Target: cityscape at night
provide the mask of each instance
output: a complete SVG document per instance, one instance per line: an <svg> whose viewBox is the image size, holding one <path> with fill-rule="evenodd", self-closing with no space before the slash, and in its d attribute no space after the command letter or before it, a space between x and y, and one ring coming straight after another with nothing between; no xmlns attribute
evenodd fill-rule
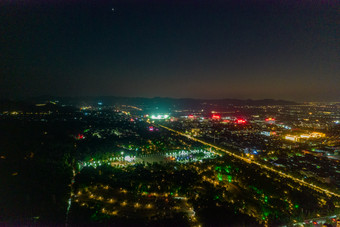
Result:
<svg viewBox="0 0 340 227"><path fill-rule="evenodd" d="M340 63L339 2L328 0L275 1L239 0L194 1L78 0L42 1L38 0L16 1L0 0L0 48L0 226L172 226L211 227L219 226L340 227Z"/></svg>

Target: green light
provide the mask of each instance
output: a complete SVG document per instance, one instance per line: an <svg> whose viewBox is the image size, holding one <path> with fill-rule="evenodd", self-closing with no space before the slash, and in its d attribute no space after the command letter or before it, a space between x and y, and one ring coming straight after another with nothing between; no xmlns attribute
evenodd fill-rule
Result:
<svg viewBox="0 0 340 227"><path fill-rule="evenodd" d="M297 204L296 203L295 208L299 208L299 205Z"/></svg>
<svg viewBox="0 0 340 227"><path fill-rule="evenodd" d="M265 202L267 203L268 202L268 198L269 197L265 196L264 201Z"/></svg>
<svg viewBox="0 0 340 227"><path fill-rule="evenodd" d="M228 173L230 173L231 166L227 166L223 169Z"/></svg>

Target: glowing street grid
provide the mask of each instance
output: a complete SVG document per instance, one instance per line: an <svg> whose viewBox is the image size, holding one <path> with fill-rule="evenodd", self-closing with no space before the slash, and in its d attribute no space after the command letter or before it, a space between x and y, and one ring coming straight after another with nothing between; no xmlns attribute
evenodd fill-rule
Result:
<svg viewBox="0 0 340 227"><path fill-rule="evenodd" d="M157 119L157 124L150 121L147 117L143 120L123 112L117 119L123 127L115 127L113 135L111 130L92 129L85 134L86 139L77 141L84 146L94 138L99 141L111 141L111 137L116 139L114 151L99 153L93 152L82 161L78 161L78 171L73 189L69 223L77 223L82 220L81 214L88 214L87 222L100 223L107 223L114 222L120 224L142 222L152 225L161 225L171 221L173 226L183 222L185 226L195 226L204 225L210 222L215 218L214 222L219 223L225 222L214 215L221 214L230 215L233 224L242 224L249 227L255 224L266 226L275 226L284 223L311 225L315 222L319 224L323 222L334 223L334 214L337 219L340 209L340 202L336 193L322 188L315 184L310 184L284 172L259 162L257 152L251 150L243 156L183 132L170 128L173 122L169 119ZM106 134L107 138L98 137L96 130L102 135ZM138 140L130 139L131 135L137 136ZM197 131L186 130L191 134Z"/></svg>

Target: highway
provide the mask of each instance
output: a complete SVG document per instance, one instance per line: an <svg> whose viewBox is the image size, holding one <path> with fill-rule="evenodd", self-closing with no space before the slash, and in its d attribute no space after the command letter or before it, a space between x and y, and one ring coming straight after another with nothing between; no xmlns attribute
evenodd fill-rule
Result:
<svg viewBox="0 0 340 227"><path fill-rule="evenodd" d="M340 198L340 194L333 192L315 185L304 181L304 180L297 178L281 171L280 171L268 166L255 161L241 156L224 149L211 144L199 139L192 137L191 136L181 132L175 130L160 124L156 124L154 125L165 129L177 134L188 138L189 139L211 147L217 150L227 154L233 157L248 163L252 163L260 167L260 168L268 170L277 174L281 176L281 177L288 178L299 184L310 188L314 190L319 192L324 193L329 196L334 196Z"/></svg>

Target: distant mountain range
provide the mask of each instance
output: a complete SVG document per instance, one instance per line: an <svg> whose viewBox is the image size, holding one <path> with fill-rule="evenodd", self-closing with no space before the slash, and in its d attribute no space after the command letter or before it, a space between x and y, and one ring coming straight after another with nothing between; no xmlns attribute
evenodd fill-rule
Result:
<svg viewBox="0 0 340 227"><path fill-rule="evenodd" d="M0 113L6 111L12 112L12 111L33 112L46 112L50 111L54 112L56 111L62 113L66 113L73 112L77 109L72 106L64 106L54 103L48 102L48 101L41 103L35 103L32 101L22 101L4 100L0 100Z"/></svg>
<svg viewBox="0 0 340 227"><path fill-rule="evenodd" d="M205 103L221 105L252 105L256 106L261 105L296 105L297 103L295 102L283 100L266 99L258 100L246 99L248 100L236 99L204 99L182 98L178 98L156 97L152 98L134 97L127 97L105 96L97 97L61 97L63 98L50 97L47 99L43 97L36 98L37 101L58 100L63 103L67 104L66 103L74 105L83 102L94 104L100 102L101 102L105 105L124 104L146 105L162 103L170 105L193 104L203 104Z"/></svg>
<svg viewBox="0 0 340 227"><path fill-rule="evenodd" d="M60 106L64 105L69 106L98 105L101 102L103 106L122 105L134 105L148 107L158 107L162 109L177 108L202 108L212 106L217 106L221 107L226 106L258 106L289 105L297 105L298 103L290 101L269 99L255 100L249 99L245 100L237 99L199 99L183 98L179 99L175 98L169 98L157 97L153 98L131 97L118 97L112 96L90 97L61 97L43 96L20 101L6 100L0 100L0 111L12 110L26 110L24 111L32 110L37 108L50 109L54 110ZM36 104L47 104L48 105L36 107ZM56 105L49 103L51 102L56 103Z"/></svg>

